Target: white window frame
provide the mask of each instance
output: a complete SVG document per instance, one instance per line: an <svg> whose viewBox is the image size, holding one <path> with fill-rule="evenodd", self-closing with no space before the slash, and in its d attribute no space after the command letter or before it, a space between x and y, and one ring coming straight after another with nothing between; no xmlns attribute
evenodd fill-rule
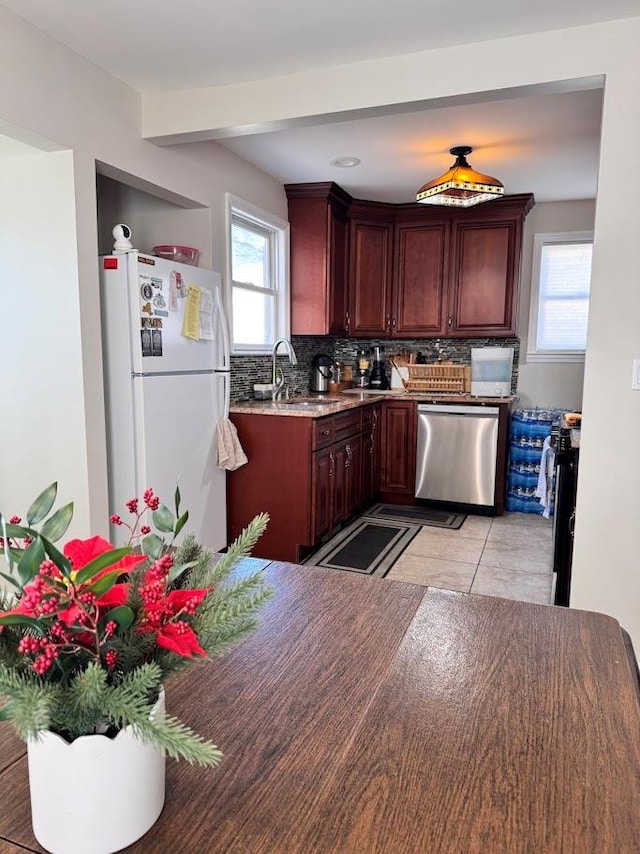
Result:
<svg viewBox="0 0 640 854"><path fill-rule="evenodd" d="M554 244L593 243L593 231L574 231L568 232L536 233L534 236L530 309L529 316L527 362L552 362L577 363L584 362L585 356L585 350L538 350L536 346L540 293L541 254L543 246Z"/></svg>
<svg viewBox="0 0 640 854"><path fill-rule="evenodd" d="M226 291L231 355L256 355L271 354L273 345L278 338L290 338L289 241L290 227L287 221L231 194L225 193L226 209ZM271 290L275 291L275 306L274 341L269 344L259 345L236 344L233 338L233 289L238 288L265 293L265 289L241 283L234 283L232 277L232 221L234 216L254 225L270 231L272 235L271 248L271 262L269 276L273 286Z"/></svg>

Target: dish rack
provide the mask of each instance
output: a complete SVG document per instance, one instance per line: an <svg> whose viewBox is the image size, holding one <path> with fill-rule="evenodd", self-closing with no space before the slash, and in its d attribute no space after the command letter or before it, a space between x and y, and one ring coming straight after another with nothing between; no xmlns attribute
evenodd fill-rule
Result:
<svg viewBox="0 0 640 854"><path fill-rule="evenodd" d="M410 364L406 366L408 370L408 379L403 379L405 390L413 392L442 392L465 393L470 392L471 384L471 366L455 364L451 361L428 364Z"/></svg>

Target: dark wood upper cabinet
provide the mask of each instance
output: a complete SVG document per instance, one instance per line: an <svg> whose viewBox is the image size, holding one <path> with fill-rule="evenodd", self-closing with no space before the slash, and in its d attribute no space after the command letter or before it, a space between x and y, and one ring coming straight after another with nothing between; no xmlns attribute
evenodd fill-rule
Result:
<svg viewBox="0 0 640 854"><path fill-rule="evenodd" d="M468 215L453 220L452 246L447 325L449 335L463 337L482 335L499 336L517 334L517 324L522 232L523 220L532 203L532 196L507 197L485 212L482 219Z"/></svg>
<svg viewBox="0 0 640 854"><path fill-rule="evenodd" d="M512 195L469 209L446 209L414 204L391 204L353 200L333 183L287 185L291 235L292 329L295 334L333 334L367 338L490 337L510 336L516 333L523 220L533 205L532 194Z"/></svg>
<svg viewBox="0 0 640 854"><path fill-rule="evenodd" d="M446 268L448 254L449 232L448 221L438 221L428 224L396 224L394 238L394 277L391 337L425 337L445 334L447 325L446 306L444 296Z"/></svg>
<svg viewBox="0 0 640 854"><path fill-rule="evenodd" d="M331 182L285 185L288 202L290 228L291 334L327 334L348 335L348 293L347 286L348 222L347 212L351 197L337 185Z"/></svg>
<svg viewBox="0 0 640 854"><path fill-rule="evenodd" d="M349 275L350 335L354 337L371 337L388 336L391 329L391 285L393 238L393 206L364 202L354 204L349 208L350 230Z"/></svg>

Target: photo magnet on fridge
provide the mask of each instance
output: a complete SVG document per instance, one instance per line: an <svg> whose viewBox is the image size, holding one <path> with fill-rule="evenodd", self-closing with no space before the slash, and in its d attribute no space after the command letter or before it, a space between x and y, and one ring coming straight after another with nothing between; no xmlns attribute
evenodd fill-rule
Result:
<svg viewBox="0 0 640 854"><path fill-rule="evenodd" d="M156 356L162 356L162 334L161 330L157 329L151 329L152 342L151 347L152 350L151 355Z"/></svg>
<svg viewBox="0 0 640 854"><path fill-rule="evenodd" d="M142 329L141 334L142 356L147 357L152 356L152 352L151 329Z"/></svg>

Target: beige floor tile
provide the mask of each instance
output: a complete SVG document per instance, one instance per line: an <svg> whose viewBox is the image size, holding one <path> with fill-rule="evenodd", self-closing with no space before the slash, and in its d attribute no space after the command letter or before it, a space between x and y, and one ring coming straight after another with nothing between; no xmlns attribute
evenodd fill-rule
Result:
<svg viewBox="0 0 640 854"><path fill-rule="evenodd" d="M539 543L533 546L519 541L505 542L495 542L488 539L480 560L481 564L510 570L530 573L551 574L552 568L552 549L550 544Z"/></svg>
<svg viewBox="0 0 640 854"><path fill-rule="evenodd" d="M546 547L550 547L552 542L552 526L548 523L548 527L520 526L520 527L513 525L499 526L492 525L487 537L487 544L496 543L515 544L521 547L533 550L539 546Z"/></svg>
<svg viewBox="0 0 640 854"><path fill-rule="evenodd" d="M492 521L491 517L486 517L474 516L468 515L461 528L457 532L451 533L458 533L461 537L479 539L486 539L490 529Z"/></svg>
<svg viewBox="0 0 640 854"><path fill-rule="evenodd" d="M468 563L478 564L484 547L484 540L454 536L459 532L445 531L435 528L424 528L414 538L406 549L405 553Z"/></svg>
<svg viewBox="0 0 640 854"><path fill-rule="evenodd" d="M552 581L551 576L530 572L522 572L481 564L478 568L471 589L471 593L494 596L541 604L550 604L551 589Z"/></svg>
<svg viewBox="0 0 640 854"><path fill-rule="evenodd" d="M408 582L468 593L476 570L476 565L411 554L404 552L385 577L389 579Z"/></svg>

